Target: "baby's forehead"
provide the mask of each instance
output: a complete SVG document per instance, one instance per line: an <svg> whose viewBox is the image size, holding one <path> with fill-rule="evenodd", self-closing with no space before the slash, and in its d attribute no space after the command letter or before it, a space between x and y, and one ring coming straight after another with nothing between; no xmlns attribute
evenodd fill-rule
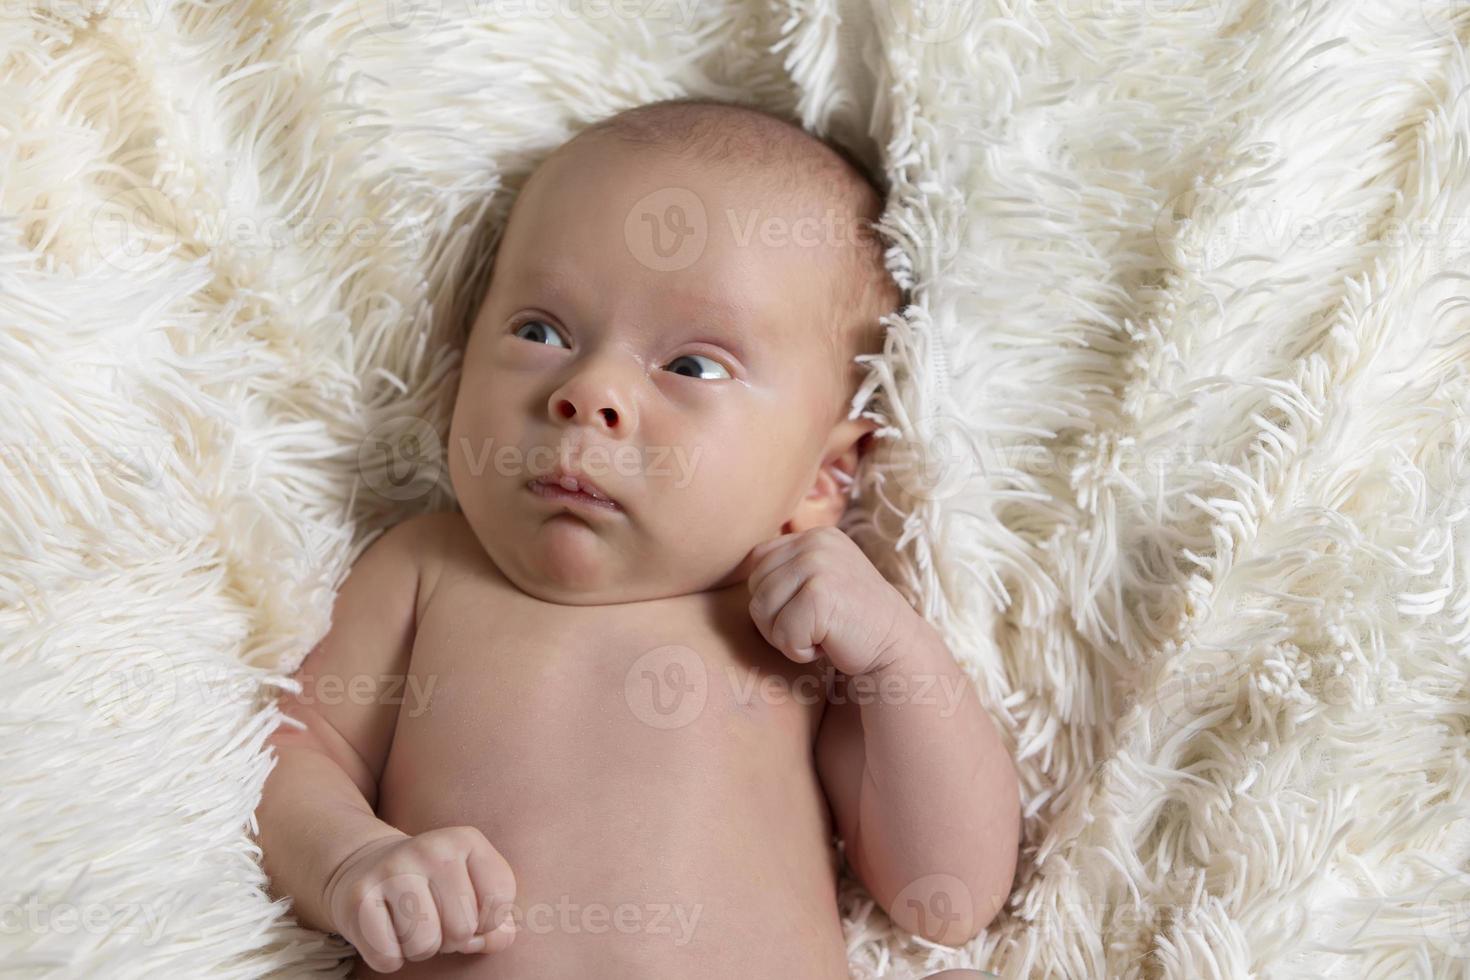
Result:
<svg viewBox="0 0 1470 980"><path fill-rule="evenodd" d="M540 253L612 260L629 258L674 282L683 270L720 280L722 271L731 271L729 278L760 276L766 290L804 292L821 286L830 294L852 296L854 271L878 258L871 226L877 207L850 188L845 191L817 178L794 179L780 172L676 153L663 146L601 146L589 142L564 147L538 169L512 216L515 246Z"/></svg>
<svg viewBox="0 0 1470 980"><path fill-rule="evenodd" d="M556 149L531 179L543 185L542 202L562 200L556 227L548 227L545 211L525 224L537 226L543 250L553 252L576 246L580 239L608 240L607 228L595 236L589 226L596 209L607 226L615 225L646 266L678 265L680 253L665 255L677 237L700 225L726 247L709 246L690 271L718 278L722 263L762 265L762 290L771 302L796 307L807 296L813 315L780 322L777 339L791 343L795 333L820 339L822 349L842 355L873 350L877 319L899 307L900 294L885 269L883 247L872 224L882 215L883 196L853 158L795 126L750 110L723 106L661 104L625 112L589 128Z"/></svg>

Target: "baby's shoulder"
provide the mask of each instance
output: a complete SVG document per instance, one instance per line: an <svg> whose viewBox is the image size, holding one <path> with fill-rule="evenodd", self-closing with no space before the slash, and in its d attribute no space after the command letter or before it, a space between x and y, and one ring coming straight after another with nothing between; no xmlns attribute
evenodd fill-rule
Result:
<svg viewBox="0 0 1470 980"><path fill-rule="evenodd" d="M440 511L415 515L395 526L394 531L400 535L417 566L418 576L417 617L420 623L434 593L445 577L453 578L469 565L484 562L478 542L463 515L457 511Z"/></svg>
<svg viewBox="0 0 1470 980"><path fill-rule="evenodd" d="M412 539L416 547L427 550L443 548L452 544L456 537L468 531L469 527L463 515L459 511L448 510L416 514L395 525L394 530L404 534Z"/></svg>

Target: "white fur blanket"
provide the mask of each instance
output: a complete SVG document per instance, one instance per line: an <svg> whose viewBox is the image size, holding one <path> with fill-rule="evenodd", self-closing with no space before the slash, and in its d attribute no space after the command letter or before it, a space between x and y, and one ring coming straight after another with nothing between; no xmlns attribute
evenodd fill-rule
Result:
<svg viewBox="0 0 1470 980"><path fill-rule="evenodd" d="M267 902L248 830L269 762L270 696L327 628L334 588L374 533L415 511L451 506L424 432L443 438L454 391L459 325L477 298L487 240L534 162L586 123L639 102L697 92L787 109L853 146L892 177L890 262L916 300L871 371L891 410L890 438L864 477L859 539L973 666L1023 770L1028 841L1012 909L966 951L931 947L899 935L851 882L842 893L854 977L911 977L946 966L981 965L1011 978L1451 977L1470 968L1467 807L1470 321L1470 6L1463 0L925 0L699 0L30 1L0 5L0 905L0 965L13 977L292 977L335 969L344 950ZM386 480L381 442L427 454L407 488Z"/></svg>

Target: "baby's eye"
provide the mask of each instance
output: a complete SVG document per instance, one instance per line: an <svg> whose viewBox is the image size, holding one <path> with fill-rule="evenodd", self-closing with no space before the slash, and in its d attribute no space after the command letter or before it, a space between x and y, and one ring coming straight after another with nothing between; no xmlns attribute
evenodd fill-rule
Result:
<svg viewBox="0 0 1470 980"><path fill-rule="evenodd" d="M541 343L564 348L570 347L564 337L553 327L541 320L529 320L516 327L514 335L535 343Z"/></svg>
<svg viewBox="0 0 1470 980"><path fill-rule="evenodd" d="M730 378L729 373L722 365L707 356L689 354L680 356L669 363L664 369L680 375L704 379Z"/></svg>

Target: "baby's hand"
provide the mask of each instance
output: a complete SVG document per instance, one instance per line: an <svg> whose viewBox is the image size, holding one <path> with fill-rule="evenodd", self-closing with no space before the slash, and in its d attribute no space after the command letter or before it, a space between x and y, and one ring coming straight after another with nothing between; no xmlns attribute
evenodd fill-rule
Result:
<svg viewBox="0 0 1470 980"><path fill-rule="evenodd" d="M881 575L855 543L837 527L823 527L781 535L759 545L750 552L754 565L746 583L752 595L750 606L751 617L767 641L796 663L809 663L821 654L838 670L850 676L868 673L886 665L894 652L902 650L918 616L898 591Z"/></svg>
<svg viewBox="0 0 1470 980"><path fill-rule="evenodd" d="M476 827L460 826L430 830L415 836L391 836L370 842L344 860L327 884L325 898L336 931L357 948L367 966L378 972L395 972L407 961L420 961L439 953L478 953L504 950L514 939L515 924L509 913L515 893L515 878L508 864Z"/></svg>

